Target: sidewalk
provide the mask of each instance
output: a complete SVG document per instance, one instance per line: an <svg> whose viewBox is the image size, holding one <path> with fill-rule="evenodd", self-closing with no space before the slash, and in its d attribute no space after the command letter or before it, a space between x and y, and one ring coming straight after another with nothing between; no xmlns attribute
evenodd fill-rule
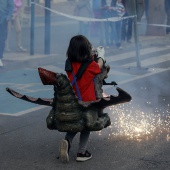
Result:
<svg viewBox="0 0 170 170"><path fill-rule="evenodd" d="M16 74L21 71L24 75L26 69L31 69L35 71L36 74L37 72L37 68L40 67L56 72L64 73L64 69L65 59L62 54L55 54L47 55L41 54L29 55L29 53L19 53L14 52L10 53L5 53L3 60L4 66L4 67L0 69L0 72L8 72L8 71L12 73L13 71L17 72ZM154 71L149 69L149 70L145 69L143 65L141 69L134 69L130 69L127 67L119 67L113 66L114 56L118 55L126 56L127 56L128 58L129 53L135 57L136 54L134 40L133 42L129 44L130 43L123 44L123 49L119 49L113 48L105 49L106 53L106 62L108 58L108 64L112 66L112 71L111 69L107 81L109 82L113 81L113 77L117 79L114 81L116 81L123 85L123 84L129 82L127 81L132 81L135 79L140 79L140 77L145 76L150 76L150 75L164 71L165 69L159 70L161 69L155 68ZM145 48L157 46L167 47L166 48L170 47L170 38L167 36L155 36L153 37L139 36L139 46L141 50L141 54L142 52L142 47L144 51L146 49ZM105 87L105 89L110 88L110 85L109 87ZM136 59L135 58L134 63L136 63ZM15 78L12 80L15 81Z"/></svg>
<svg viewBox="0 0 170 170"><path fill-rule="evenodd" d="M45 59L48 55L48 57L52 58L56 56L56 54L51 54L47 55L43 54L38 54L30 55L28 50L28 52L27 53L17 52L5 53L4 56L3 60L6 61L26 61L38 59ZM163 46L169 44L170 46L170 35L165 35L167 36L139 36L139 47L141 48L145 48L151 46ZM123 44L123 47L125 47L121 50L113 48L105 49L106 51L106 55L107 55L111 53L117 54L115 53L121 53L122 50L127 50L131 49L135 50L134 48L135 46L133 38L131 44Z"/></svg>

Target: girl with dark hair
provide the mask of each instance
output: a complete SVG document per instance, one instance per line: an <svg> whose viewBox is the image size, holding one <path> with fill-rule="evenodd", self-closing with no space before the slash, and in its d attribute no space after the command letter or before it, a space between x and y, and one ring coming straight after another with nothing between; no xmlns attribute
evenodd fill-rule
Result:
<svg viewBox="0 0 170 170"><path fill-rule="evenodd" d="M75 36L71 38L69 46L67 51L67 55L68 59L72 62L81 62L86 61L92 59L91 55L92 47L91 43L89 42L87 38L86 38L82 35L77 35L79 36Z"/></svg>
<svg viewBox="0 0 170 170"><path fill-rule="evenodd" d="M72 82L74 78L72 72L72 70L75 76L78 71L78 70L82 64L83 63L88 62L90 63L87 67L81 78L77 80L78 86L79 87L83 102L84 101L91 101L96 100L96 98L94 90L94 82L93 80L96 75L100 74L101 70L100 70L103 66L104 60L105 62L104 55L104 48L102 47L98 47L97 50L98 56L98 60L97 62L93 61L92 52L92 46L88 39L84 36L82 35L78 35L71 38L69 46L67 51L67 55L68 59L71 63L71 67L72 69L71 71L66 69L67 74L69 79L70 79L70 82ZM73 87L76 93L76 88L74 85Z"/></svg>
<svg viewBox="0 0 170 170"><path fill-rule="evenodd" d="M73 82L74 78L82 64L87 63L86 68L83 74L80 78L76 80L82 101L95 101L96 99L95 92L94 77L101 73L101 68L102 68L105 61L104 54L105 52L103 47L98 47L97 50L98 56L98 60L96 63L93 59L92 54L92 46L88 39L82 35L78 35L71 38L67 52L67 56L66 65L65 69L70 80L70 82ZM81 162L86 161L92 158L92 156L86 149L90 133L90 131L82 131L81 133L80 131L79 147L76 160ZM77 133L78 132L67 132L65 137L66 138L61 141L60 146L59 153L60 151L60 157L62 162L68 162L69 160L69 150L72 143L72 141ZM73 88L77 96L79 96L76 87L74 83Z"/></svg>

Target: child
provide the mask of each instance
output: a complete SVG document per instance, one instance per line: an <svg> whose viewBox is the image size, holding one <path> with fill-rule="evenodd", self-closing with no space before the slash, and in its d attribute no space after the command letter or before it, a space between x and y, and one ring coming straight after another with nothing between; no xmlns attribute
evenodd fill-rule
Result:
<svg viewBox="0 0 170 170"><path fill-rule="evenodd" d="M78 35L71 38L67 52L67 55L68 59L71 63L71 69L66 66L66 70L68 77L70 80L70 82L72 82L80 67L83 63L89 62L83 74L80 78L76 80L80 93L83 102L84 101L92 101L96 100L95 91L95 87L93 79L99 74L100 74L101 70L100 70L103 66L105 60L104 55L105 52L103 47L99 47L97 48L98 58L98 62L95 62L92 57L92 46L88 39L82 35ZM86 161L92 158L92 155L86 149L90 133L90 131L82 131L81 133L80 131L80 136L79 147L76 160L81 162ZM65 137L66 138L61 141L59 150L60 154L61 161L66 162L70 161L69 160L69 150L71 146L73 138L74 138L77 133L78 132L67 132ZM73 85L73 88L77 96L77 91L75 85Z"/></svg>

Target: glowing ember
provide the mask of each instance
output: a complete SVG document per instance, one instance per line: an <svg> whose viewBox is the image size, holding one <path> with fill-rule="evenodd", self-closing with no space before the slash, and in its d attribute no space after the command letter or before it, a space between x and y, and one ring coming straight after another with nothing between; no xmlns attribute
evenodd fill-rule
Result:
<svg viewBox="0 0 170 170"><path fill-rule="evenodd" d="M165 116L164 112L160 114L159 115L160 111L156 109L155 113L148 113L142 112L139 110L135 110L132 106L132 110L125 109L123 105L108 108L110 109L109 114L111 118L112 123L110 127L106 130L108 131L109 129L109 139L113 138L116 136L121 137L125 137L128 139L146 139L156 137L162 134L166 134L166 138L168 142L170 139L170 134L169 136L170 130L170 115L167 108ZM102 134L102 130L99 134L100 135Z"/></svg>

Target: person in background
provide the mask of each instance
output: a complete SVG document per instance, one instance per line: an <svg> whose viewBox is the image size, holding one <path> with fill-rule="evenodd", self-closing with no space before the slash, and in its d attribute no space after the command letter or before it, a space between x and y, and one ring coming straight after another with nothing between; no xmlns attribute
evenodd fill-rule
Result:
<svg viewBox="0 0 170 170"><path fill-rule="evenodd" d="M149 0L144 0L145 13L146 20L148 18L148 14L149 6Z"/></svg>
<svg viewBox="0 0 170 170"><path fill-rule="evenodd" d="M92 8L94 16L94 17L98 19L101 18L101 9L100 11L101 5L101 0L92 0ZM101 36L100 37L101 22L92 22L92 28L91 33L94 38L96 36L100 38ZM103 45L102 40L99 41L101 42L100 45Z"/></svg>
<svg viewBox="0 0 170 170"><path fill-rule="evenodd" d="M11 28L12 24L15 28L16 35L17 45L17 51L20 52L24 52L28 51L26 49L22 47L21 42L21 25L20 16L20 12L22 5L22 0L14 0L14 10L11 22L8 23L8 32L9 32L7 37L5 51L9 52L10 50L9 46L9 42L11 30Z"/></svg>
<svg viewBox="0 0 170 170"><path fill-rule="evenodd" d="M103 19L117 16L117 14L113 9L113 8L116 4L116 1L114 0L101 0L101 15ZM104 22L104 26L105 40L105 44L106 48L108 48L113 45L113 42L112 42L115 35L114 36L115 32L115 29L113 25L115 24L111 23L113 22L108 21Z"/></svg>
<svg viewBox="0 0 170 170"><path fill-rule="evenodd" d="M84 36L82 35L78 35L71 38L67 52L67 60L68 62L68 59L71 64L71 69L70 71L70 67L65 69L67 74L70 81L71 83L75 77L72 75L76 75L82 63L88 62L90 61L83 74L77 81L78 89L79 89L82 100L83 101L95 101L96 99L95 89L95 85L93 80L97 75L101 73L101 68L103 67L105 60L104 56L105 52L103 47L98 47L97 50L98 56L98 60L97 62L93 60L92 53L92 46L88 39ZM90 131L82 131L80 133L79 146L76 160L80 162L86 161L92 158L92 154L87 151L87 145L90 133ZM77 133L78 132L67 132L65 138L66 139L61 140L59 150L60 154L60 158L62 162L68 162L69 160L69 151L73 140ZM73 85L73 89L78 97L78 93L76 89L75 85Z"/></svg>
<svg viewBox="0 0 170 170"><path fill-rule="evenodd" d="M167 17L167 24L169 27L166 27L166 34L170 34L170 4L170 0L165 0L165 10Z"/></svg>
<svg viewBox="0 0 170 170"><path fill-rule="evenodd" d="M122 41L127 41L125 42L131 43L132 34L132 30L133 20L132 18L126 18L128 19L123 19L122 22L122 28L121 37ZM123 17L128 17L129 16L127 12L126 11ZM122 2L125 8L126 4L125 5L126 1L126 0L122 0Z"/></svg>
<svg viewBox="0 0 170 170"><path fill-rule="evenodd" d="M0 67L4 66L2 61L5 45L5 43L7 36L8 33L7 24L12 18L13 11L14 5L14 1L12 0L0 0Z"/></svg>
<svg viewBox="0 0 170 170"><path fill-rule="evenodd" d="M104 35L103 30L104 32L103 27L103 22L92 22L92 28L91 35L93 36L97 36L99 39L99 43L100 45L104 45ZM92 0L92 5L93 13L95 18L100 19L101 17L101 0Z"/></svg>
<svg viewBox="0 0 170 170"><path fill-rule="evenodd" d="M116 32L115 36L116 34L115 39L116 47L120 49L122 49L121 43L121 39L122 25L122 20L117 21L115 23L115 28ZM123 17L125 13L125 8L122 2L122 0L117 0L115 9L119 17Z"/></svg>
<svg viewBox="0 0 170 170"><path fill-rule="evenodd" d="M79 0L77 3L76 10L77 8L77 15L81 17L93 18L93 12L91 6L90 0ZM89 38L90 26L90 22L86 21L80 21L79 24L79 34L81 34Z"/></svg>

